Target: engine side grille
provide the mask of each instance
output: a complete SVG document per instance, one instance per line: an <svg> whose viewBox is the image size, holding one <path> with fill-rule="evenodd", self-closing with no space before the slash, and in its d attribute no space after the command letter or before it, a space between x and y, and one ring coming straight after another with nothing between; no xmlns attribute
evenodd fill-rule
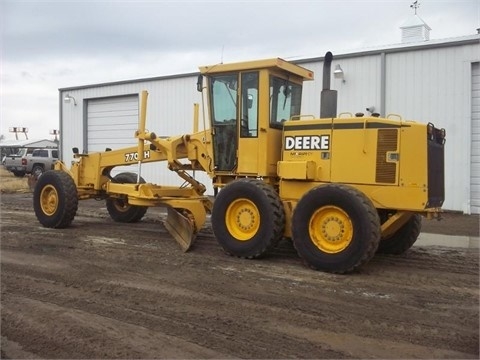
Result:
<svg viewBox="0 0 480 360"><path fill-rule="evenodd" d="M398 144L398 129L380 129L379 128L377 138L376 177L376 183L385 183L394 184L396 181L396 174L397 164L393 162L387 162L387 152L396 152Z"/></svg>
<svg viewBox="0 0 480 360"><path fill-rule="evenodd" d="M444 170L444 145L432 140L428 140L428 207L441 207L444 201L445 195L444 185L445 181Z"/></svg>

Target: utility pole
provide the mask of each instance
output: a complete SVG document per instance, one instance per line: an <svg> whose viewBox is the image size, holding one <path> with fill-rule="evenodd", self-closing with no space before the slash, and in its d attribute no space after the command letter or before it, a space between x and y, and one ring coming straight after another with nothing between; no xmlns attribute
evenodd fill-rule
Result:
<svg viewBox="0 0 480 360"><path fill-rule="evenodd" d="M25 137L28 141L28 134L27 136L28 130L28 128L24 127L11 127L10 129L9 127L9 132L14 132L15 134L16 140L18 140L18 133L24 133L25 135Z"/></svg>
<svg viewBox="0 0 480 360"><path fill-rule="evenodd" d="M51 131L50 129L50 135L54 135L55 137L54 141L57 142L58 142L58 136L60 133L60 131L56 129L52 129Z"/></svg>

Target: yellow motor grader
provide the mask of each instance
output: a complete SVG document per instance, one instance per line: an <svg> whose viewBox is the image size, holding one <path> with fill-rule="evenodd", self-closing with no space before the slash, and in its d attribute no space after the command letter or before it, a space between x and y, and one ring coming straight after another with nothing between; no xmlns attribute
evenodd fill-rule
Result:
<svg viewBox="0 0 480 360"><path fill-rule="evenodd" d="M34 188L33 205L38 220L44 227L57 228L68 227L75 217L79 199L105 199L107 209L112 219L119 222L138 222L150 206L166 206L169 212L164 225L186 252L210 214L214 235L226 253L243 258L258 258L265 254L283 238L291 238L299 255L307 265L315 269L338 273L350 272L365 264L378 252L400 254L411 247L420 233L422 215L432 218L437 216L444 201L444 153L445 131L434 126L390 117L382 118L377 114L367 117L362 114L337 116L336 91L329 89L332 53L325 54L320 119L301 115L302 81L313 80L313 72L281 59L263 60L201 67L197 87L208 100L209 125L198 131L199 106L195 104L194 131L190 134L162 138L146 130L147 92L142 92L140 99L139 129L134 133L139 145L133 147L85 154L74 148L74 159L70 168L61 162L41 176ZM148 183L141 177L141 164L162 161L185 181L183 186L166 186ZM192 176L194 171L205 171L211 177L216 199L205 195L206 187ZM128 171L112 177L111 172L114 167L138 164L138 174Z"/></svg>

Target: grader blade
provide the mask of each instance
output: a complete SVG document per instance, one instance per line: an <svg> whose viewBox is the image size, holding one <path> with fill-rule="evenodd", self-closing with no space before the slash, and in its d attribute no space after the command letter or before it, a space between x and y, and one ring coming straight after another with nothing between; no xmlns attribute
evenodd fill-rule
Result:
<svg viewBox="0 0 480 360"><path fill-rule="evenodd" d="M169 206L167 209L167 218L164 224L166 228L169 232L174 238L180 246L184 252L188 251L192 245L195 238L195 231L193 222L179 212Z"/></svg>

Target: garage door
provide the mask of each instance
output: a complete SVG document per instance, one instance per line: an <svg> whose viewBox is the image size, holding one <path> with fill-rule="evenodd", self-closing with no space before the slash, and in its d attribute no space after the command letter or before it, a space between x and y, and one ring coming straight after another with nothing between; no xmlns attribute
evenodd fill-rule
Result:
<svg viewBox="0 0 480 360"><path fill-rule="evenodd" d="M87 143L89 152L104 151L107 147L113 150L137 145L137 141L134 136L135 132L138 128L138 115L139 111L138 98L138 94L132 95L88 100L87 105ZM136 172L136 168L119 166L112 171L112 176L125 171Z"/></svg>
<svg viewBox="0 0 480 360"><path fill-rule="evenodd" d="M116 149L131 146L135 146L137 143L134 134L138 127L138 95L115 97L89 100L87 104L87 143L89 152L98 151L103 151L107 148Z"/></svg>
<svg viewBox="0 0 480 360"><path fill-rule="evenodd" d="M480 214L480 62L472 63L472 138L471 161L471 197L470 201L471 205L471 212L475 214Z"/></svg>

